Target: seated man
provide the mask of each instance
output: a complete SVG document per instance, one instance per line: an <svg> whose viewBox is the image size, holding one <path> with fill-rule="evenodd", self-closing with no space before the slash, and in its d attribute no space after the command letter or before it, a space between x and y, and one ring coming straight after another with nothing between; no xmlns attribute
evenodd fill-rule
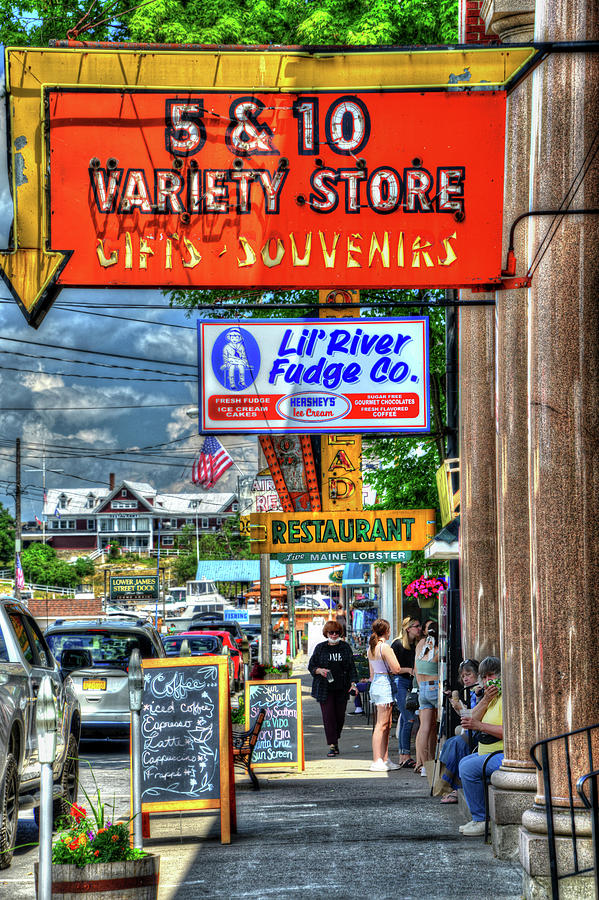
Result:
<svg viewBox="0 0 599 900"><path fill-rule="evenodd" d="M492 753L499 751L487 764L486 773L489 779L493 771L499 768L503 760L503 738L500 660L496 657L487 657L480 663L479 676L485 690L484 695L470 715L462 717L462 727L466 730L478 732L478 749L473 753L464 757L459 764L459 774L462 784L466 801L473 819L459 828L460 833L468 835L480 835L485 833L485 796L482 772L485 759Z"/></svg>
<svg viewBox="0 0 599 900"><path fill-rule="evenodd" d="M458 771L460 760L474 750L476 741L469 743L469 732L459 729L454 736L449 737L443 745L439 759L443 766L441 778L451 789L440 801L445 804L458 803L457 789L461 787ZM466 659L461 662L458 670L459 680L462 687L466 689L466 704L461 700L457 691L452 692L450 702L455 711L461 716L466 708L472 709L476 706L483 694L483 689L478 686L478 671L479 665L476 660Z"/></svg>

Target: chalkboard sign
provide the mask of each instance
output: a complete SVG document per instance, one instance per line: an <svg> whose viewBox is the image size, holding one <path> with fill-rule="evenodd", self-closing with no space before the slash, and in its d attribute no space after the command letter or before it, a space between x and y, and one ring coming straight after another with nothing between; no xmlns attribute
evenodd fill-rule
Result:
<svg viewBox="0 0 599 900"><path fill-rule="evenodd" d="M271 681L246 681L245 703L246 717L246 728L252 727L262 707L266 709L266 714L260 734L252 756L252 768L272 768L297 767L300 772L304 770L304 752L301 683L299 679Z"/></svg>
<svg viewBox="0 0 599 900"><path fill-rule="evenodd" d="M144 680L141 719L142 813L196 809L221 809L221 837L225 843L230 841L230 818L234 811L234 784L231 779L232 759L228 689L228 663L225 656L205 656L201 663L193 657L143 660Z"/></svg>

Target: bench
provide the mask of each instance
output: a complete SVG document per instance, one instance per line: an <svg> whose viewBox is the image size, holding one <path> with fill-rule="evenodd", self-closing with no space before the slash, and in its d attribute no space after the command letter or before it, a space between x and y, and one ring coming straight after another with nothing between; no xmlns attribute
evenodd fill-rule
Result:
<svg viewBox="0 0 599 900"><path fill-rule="evenodd" d="M234 765L244 769L250 777L254 789L258 791L260 786L256 776L251 767L252 754L260 733L266 713L266 709L262 708L260 711L253 727L247 731L241 732L237 732L233 731L232 735L233 749L233 757Z"/></svg>

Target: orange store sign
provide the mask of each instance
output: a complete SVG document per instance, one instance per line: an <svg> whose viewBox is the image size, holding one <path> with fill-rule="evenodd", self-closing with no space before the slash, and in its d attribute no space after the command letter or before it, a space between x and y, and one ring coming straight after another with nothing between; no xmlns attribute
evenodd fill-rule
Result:
<svg viewBox="0 0 599 900"><path fill-rule="evenodd" d="M118 89L50 88L45 89L49 172L48 247L70 255L58 278L58 285L149 287L385 287L458 287L500 281L505 93L497 92L306 91L301 93Z"/></svg>

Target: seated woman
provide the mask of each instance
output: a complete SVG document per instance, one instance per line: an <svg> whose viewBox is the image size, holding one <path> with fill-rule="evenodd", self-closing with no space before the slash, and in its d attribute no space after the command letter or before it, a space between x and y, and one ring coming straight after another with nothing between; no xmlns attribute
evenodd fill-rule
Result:
<svg viewBox="0 0 599 900"><path fill-rule="evenodd" d="M466 801L473 819L459 828L460 833L468 835L477 835L484 834L486 813L484 788L482 771L484 763L488 756L496 751L500 751L488 761L486 770L487 778L500 767L503 760L503 738L500 660L496 657L486 657L479 665L479 677L483 684L485 691L482 698L469 716L462 717L462 727L467 730L477 731L479 743L477 751L463 758L459 764L459 774L462 784Z"/></svg>
<svg viewBox="0 0 599 900"><path fill-rule="evenodd" d="M445 769L440 777L453 789L442 798L441 803L458 803L457 790L461 785L458 773L459 762L471 751L467 730L446 739L439 758ZM470 709L474 708L479 701L474 688L478 681L478 673L479 665L476 660L466 659L461 662L458 671L461 685L469 691L465 698L469 701ZM456 697L452 697L451 704L458 714L466 706ZM482 696L482 689L479 694ZM458 692L453 692L455 696Z"/></svg>

